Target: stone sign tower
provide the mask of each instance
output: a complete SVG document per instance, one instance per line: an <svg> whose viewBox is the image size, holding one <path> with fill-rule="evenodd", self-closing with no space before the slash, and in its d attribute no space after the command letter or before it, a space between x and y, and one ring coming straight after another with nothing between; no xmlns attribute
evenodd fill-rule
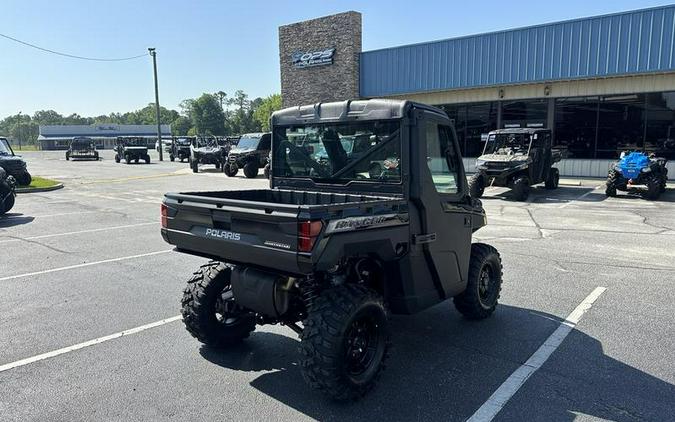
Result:
<svg viewBox="0 0 675 422"><path fill-rule="evenodd" d="M279 39L281 86L281 94L284 107L328 101L359 98L359 63L362 44L362 22L360 13L350 11L343 13L286 25L279 28Z"/></svg>

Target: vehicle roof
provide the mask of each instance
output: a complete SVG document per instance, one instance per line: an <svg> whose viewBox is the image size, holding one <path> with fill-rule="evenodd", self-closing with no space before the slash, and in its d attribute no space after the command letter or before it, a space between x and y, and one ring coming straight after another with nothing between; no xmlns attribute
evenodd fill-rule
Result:
<svg viewBox="0 0 675 422"><path fill-rule="evenodd" d="M270 132L257 132L255 133L245 133L240 136L241 137L243 137L258 138Z"/></svg>
<svg viewBox="0 0 675 422"><path fill-rule="evenodd" d="M532 134L538 132L550 132L550 129L542 128L507 128L503 129L499 129L490 131L489 134L499 134L503 133L508 134Z"/></svg>
<svg viewBox="0 0 675 422"><path fill-rule="evenodd" d="M361 120L385 120L396 119L404 117L410 108L423 109L447 118L446 113L440 109L424 104L406 100L386 99L368 99L366 100L349 100L334 102L321 102L309 105L291 107L277 111L272 114L272 123L276 125L287 125L311 122L320 122Z"/></svg>

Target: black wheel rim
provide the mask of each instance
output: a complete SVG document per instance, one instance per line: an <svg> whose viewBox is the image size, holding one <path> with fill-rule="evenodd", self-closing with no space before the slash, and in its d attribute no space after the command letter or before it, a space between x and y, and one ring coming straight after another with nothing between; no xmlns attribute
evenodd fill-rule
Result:
<svg viewBox="0 0 675 422"><path fill-rule="evenodd" d="M487 308L491 307L493 305L496 298L498 281L495 273L492 267L488 262L481 269L478 282L478 292L480 301L483 306Z"/></svg>
<svg viewBox="0 0 675 422"><path fill-rule="evenodd" d="M236 324L239 320L243 312L243 310L236 303L230 286L228 286L216 300L215 307L215 317L219 324L227 326Z"/></svg>
<svg viewBox="0 0 675 422"><path fill-rule="evenodd" d="M370 313L356 318L352 322L346 332L345 339L345 368L348 375L354 382L366 382L376 373L379 363L384 355L385 341L382 324L376 316Z"/></svg>

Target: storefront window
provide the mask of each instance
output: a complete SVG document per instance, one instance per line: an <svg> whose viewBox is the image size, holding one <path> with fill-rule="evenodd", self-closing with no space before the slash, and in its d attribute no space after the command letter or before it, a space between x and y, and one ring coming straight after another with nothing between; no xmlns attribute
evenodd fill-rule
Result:
<svg viewBox="0 0 675 422"><path fill-rule="evenodd" d="M478 157L482 153L488 132L497 128L497 112L498 102L489 102L483 103L467 104L466 130L464 151L462 151L464 156L471 157Z"/></svg>
<svg viewBox="0 0 675 422"><path fill-rule="evenodd" d="M670 159L675 159L675 92L668 92L666 93L654 93L646 94L646 109L647 123L645 140L644 145L645 150Z"/></svg>
<svg viewBox="0 0 675 422"><path fill-rule="evenodd" d="M507 101L502 103L502 127L506 128L513 127L546 127L548 100L547 99L535 100Z"/></svg>
<svg viewBox="0 0 675 422"><path fill-rule="evenodd" d="M572 158L593 158L595 149L596 129L599 97L582 97L580 98L564 98L556 99L555 106L555 141L556 145L567 149L567 157Z"/></svg>
<svg viewBox="0 0 675 422"><path fill-rule="evenodd" d="M645 96L641 93L632 95L610 96L601 98L599 109L598 140L596 158L616 158L623 150L639 150L643 148L643 144L645 125Z"/></svg>

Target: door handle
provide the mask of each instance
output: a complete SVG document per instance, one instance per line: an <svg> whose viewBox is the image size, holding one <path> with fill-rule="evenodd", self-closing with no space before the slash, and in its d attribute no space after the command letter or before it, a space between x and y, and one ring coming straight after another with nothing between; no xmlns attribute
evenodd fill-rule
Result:
<svg viewBox="0 0 675 422"><path fill-rule="evenodd" d="M414 244L427 244L436 241L437 238L436 233L431 233L429 234L422 234L414 235L413 240Z"/></svg>

